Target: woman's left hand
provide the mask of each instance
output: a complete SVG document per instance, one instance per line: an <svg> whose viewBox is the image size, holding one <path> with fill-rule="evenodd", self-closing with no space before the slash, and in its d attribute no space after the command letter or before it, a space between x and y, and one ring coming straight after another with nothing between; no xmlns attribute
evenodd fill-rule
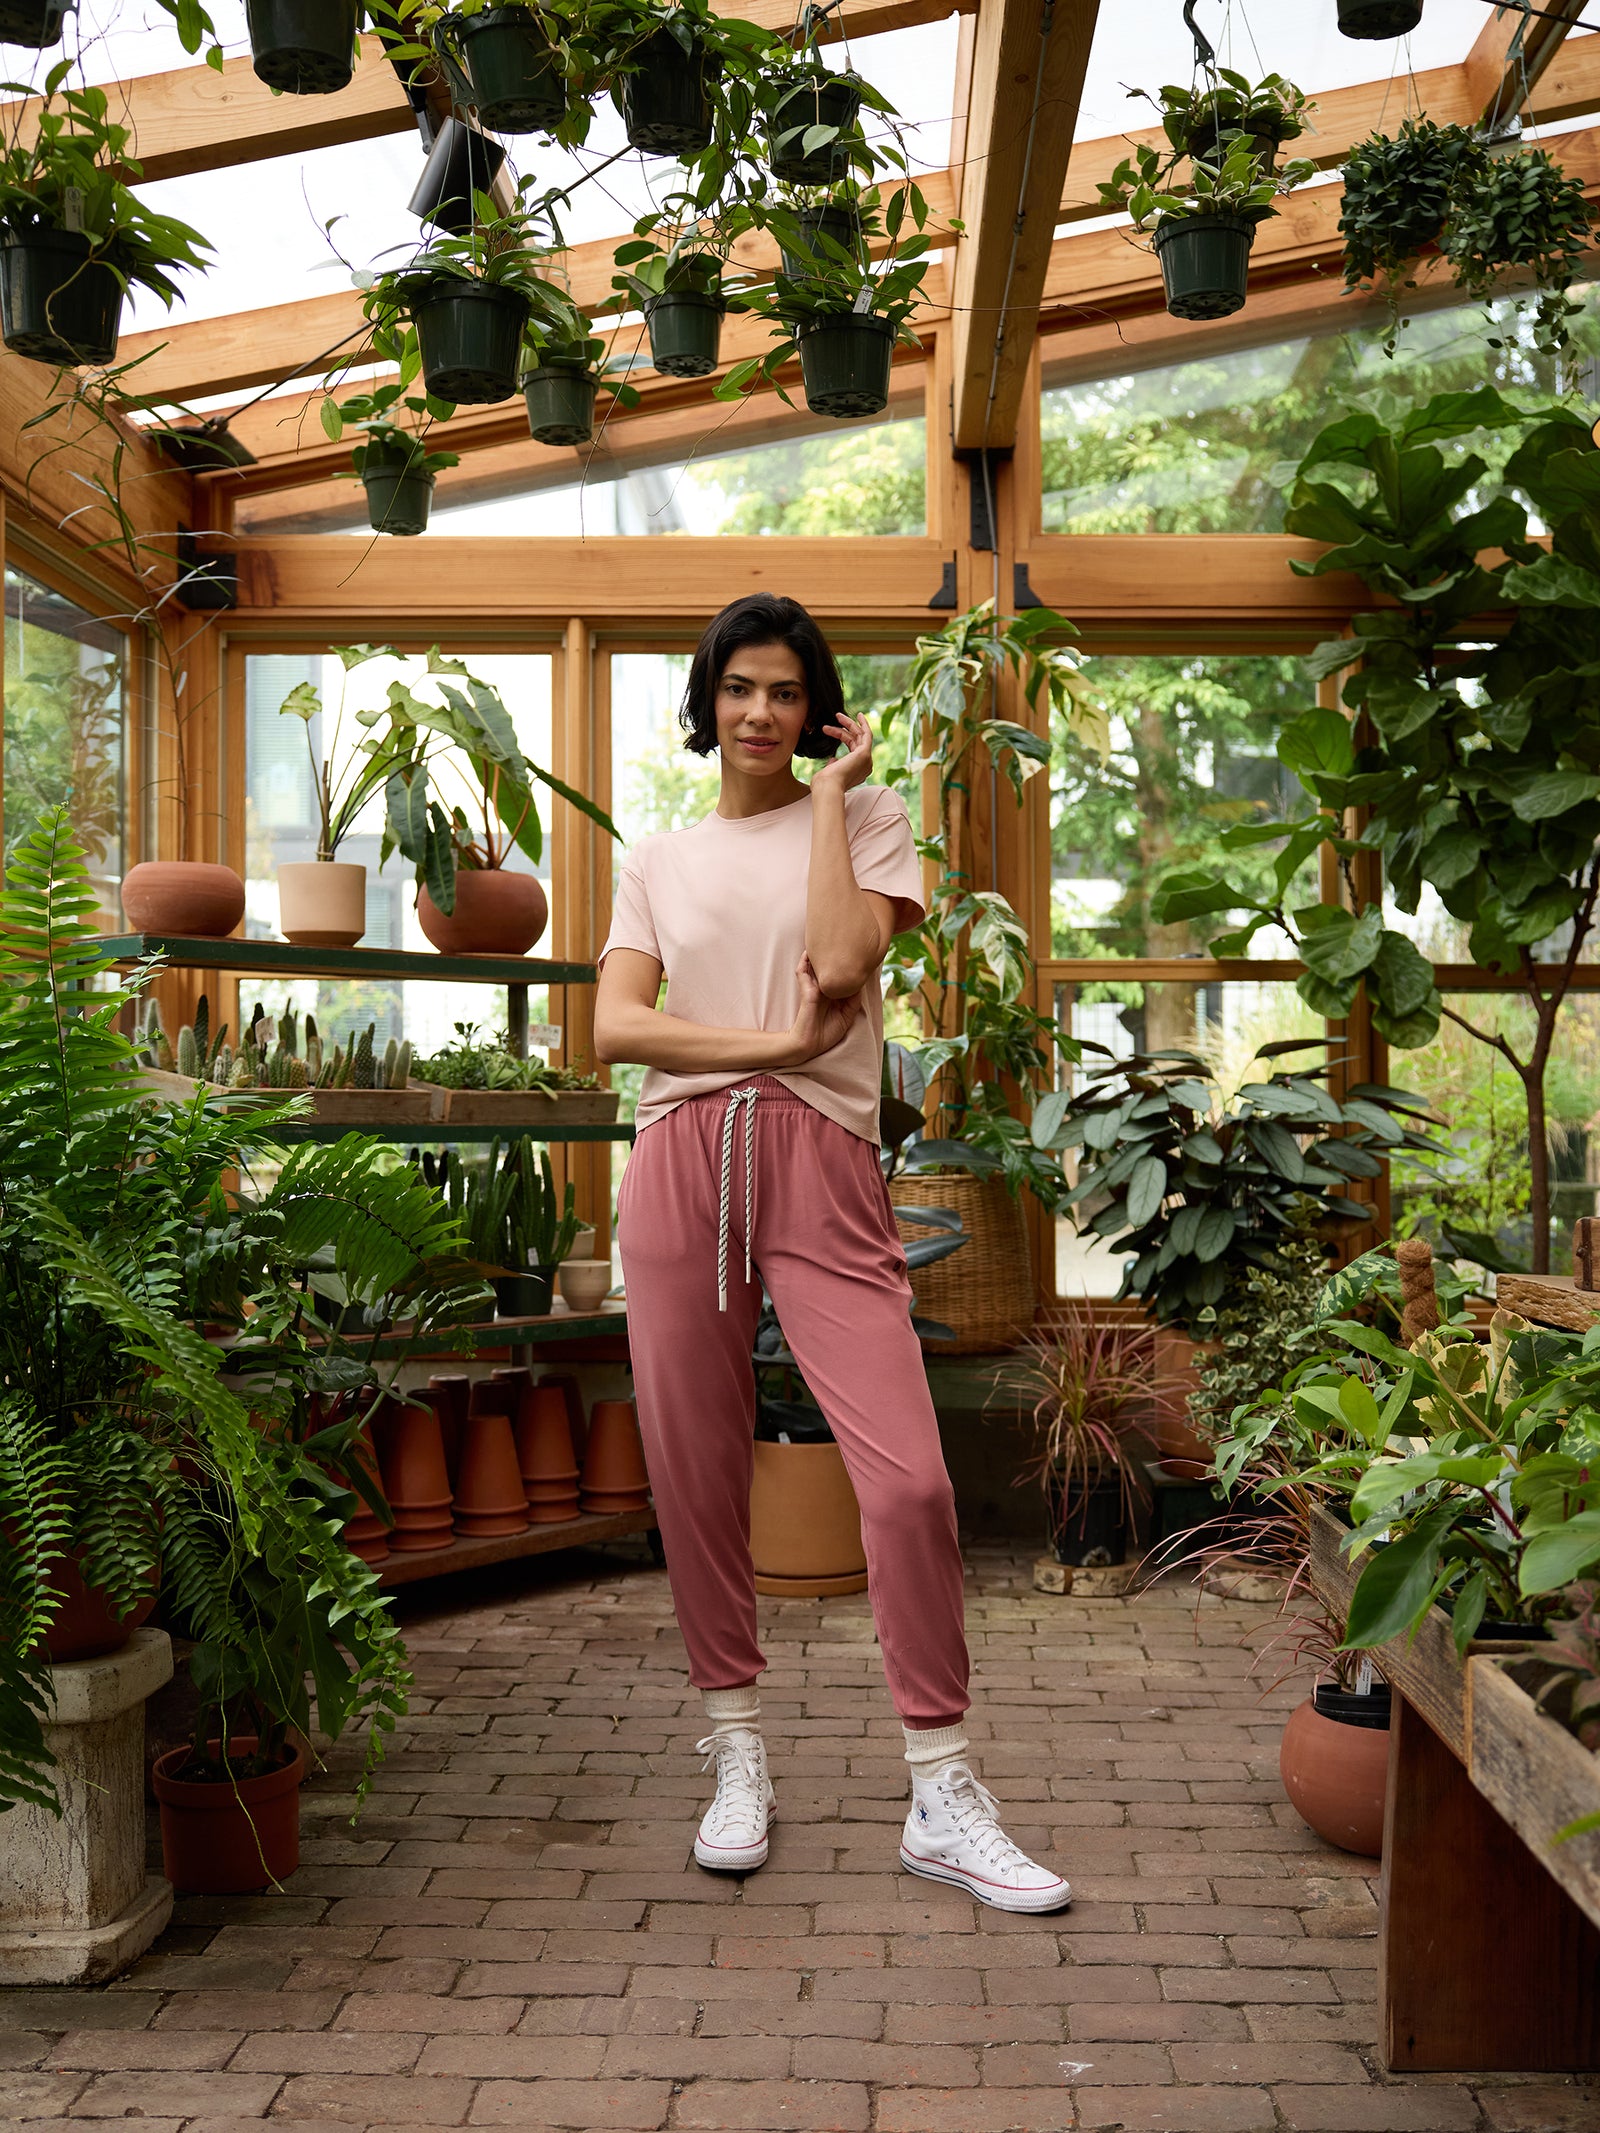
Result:
<svg viewBox="0 0 1600 2133"><path fill-rule="evenodd" d="M847 791L865 782L870 776L874 743L871 729L866 720L844 711L840 724L825 724L821 730L832 739L846 743L846 752L819 766L811 781L813 791L823 785L835 785L842 791Z"/></svg>

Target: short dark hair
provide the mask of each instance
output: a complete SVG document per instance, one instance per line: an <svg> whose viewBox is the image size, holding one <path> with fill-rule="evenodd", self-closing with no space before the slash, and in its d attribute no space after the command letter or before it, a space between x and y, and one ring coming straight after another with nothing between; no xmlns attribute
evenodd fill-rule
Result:
<svg viewBox="0 0 1600 2133"><path fill-rule="evenodd" d="M805 672L809 713L794 753L805 757L826 760L835 756L839 743L821 730L826 724L840 725L845 707L843 687L835 657L816 621L798 601L768 593L755 593L730 603L708 624L694 654L679 717L688 750L705 756L717 746L715 706L718 685L732 657L743 647L779 643L796 654Z"/></svg>

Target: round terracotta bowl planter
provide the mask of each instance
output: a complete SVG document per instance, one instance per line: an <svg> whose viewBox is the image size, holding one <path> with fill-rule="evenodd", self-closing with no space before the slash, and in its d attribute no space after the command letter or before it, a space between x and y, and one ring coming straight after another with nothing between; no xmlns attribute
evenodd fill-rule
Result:
<svg viewBox="0 0 1600 2133"><path fill-rule="evenodd" d="M969 1241L959 1252L910 1274L916 1312L952 1327L955 1341L927 1341L927 1352L934 1355L993 1353L1013 1348L1033 1321L1034 1285L1022 1210L1000 1179L963 1173L939 1174L903 1172L888 1186L892 1203L909 1211L923 1207L947 1207L961 1216Z"/></svg>
<svg viewBox="0 0 1600 2133"><path fill-rule="evenodd" d="M331 860L281 864L278 873L280 928L286 940L296 945L348 947L358 944L366 930L366 866Z"/></svg>
<svg viewBox="0 0 1600 2133"><path fill-rule="evenodd" d="M50 1583L63 1602L41 1641L52 1663L59 1664L106 1656L122 1649L155 1610L158 1580L153 1579L150 1589L128 1615L118 1618L106 1593L87 1585L75 1560L63 1557L50 1567Z"/></svg>
<svg viewBox="0 0 1600 2133"><path fill-rule="evenodd" d="M520 5L493 6L474 16L457 18L456 29L480 121L493 132L516 134L551 131L559 125L567 110L566 86L558 61L534 9Z"/></svg>
<svg viewBox="0 0 1600 2133"><path fill-rule="evenodd" d="M1348 38L1363 40L1391 39L1409 34L1417 28L1422 18L1424 0L1338 0L1338 28Z"/></svg>
<svg viewBox="0 0 1600 2133"><path fill-rule="evenodd" d="M1389 1695L1385 1692L1361 1697L1324 1683L1292 1713L1284 1729L1280 1751L1280 1774L1291 1802L1304 1821L1329 1844L1364 1857L1381 1857L1389 1750Z"/></svg>
<svg viewBox="0 0 1600 2133"><path fill-rule="evenodd" d="M862 1592L868 1583L858 1504L837 1443L780 1443L757 1440L755 1444L750 1506L752 1555L757 1592L774 1596L823 1597Z"/></svg>
<svg viewBox="0 0 1600 2133"><path fill-rule="evenodd" d="M360 0L245 0L255 75L272 89L296 95L334 94L348 85L353 76Z"/></svg>
<svg viewBox="0 0 1600 2133"><path fill-rule="evenodd" d="M617 94L630 147L648 153L681 157L701 152L711 144L713 124L707 57L696 40L688 52L669 29L661 29L646 39L638 50L639 70L624 76Z"/></svg>
<svg viewBox="0 0 1600 2133"><path fill-rule="evenodd" d="M457 872L455 910L448 917L440 911L424 886L416 905L424 936L443 954L525 955L541 937L548 921L548 904L544 889L535 876L503 870L464 869Z"/></svg>
<svg viewBox="0 0 1600 2133"><path fill-rule="evenodd" d="M245 892L242 879L228 866L200 862L146 861L134 866L122 880L121 896L126 922L139 933L188 938L221 939L229 936L245 915Z"/></svg>
<svg viewBox="0 0 1600 2133"><path fill-rule="evenodd" d="M1248 290L1249 257L1256 225L1238 217L1216 214L1174 216L1157 224L1153 240L1161 268L1169 315L1189 321L1203 321L1229 316L1245 306Z"/></svg>
<svg viewBox="0 0 1600 2133"><path fill-rule="evenodd" d="M116 355L124 293L115 273L103 260L92 258L90 240L78 232L41 228L11 233L0 248L0 317L5 345L12 353L53 366L108 365Z"/></svg>
<svg viewBox="0 0 1600 2133"><path fill-rule="evenodd" d="M299 1865L298 1795L305 1768L303 1754L296 1748L281 1766L257 1777L207 1780L183 1779L176 1774L192 1759L192 1749L185 1745L158 1758L150 1778L160 1809L164 1873L178 1894L219 1895L255 1892L282 1884ZM236 1757L253 1755L258 1744L253 1737L235 1736L230 1745ZM207 1750L220 1758L221 1742L212 1740Z"/></svg>

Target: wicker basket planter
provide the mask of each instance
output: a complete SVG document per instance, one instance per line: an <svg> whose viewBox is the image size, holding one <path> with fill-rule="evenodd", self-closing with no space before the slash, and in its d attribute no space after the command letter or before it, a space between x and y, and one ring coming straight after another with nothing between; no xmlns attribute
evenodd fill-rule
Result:
<svg viewBox="0 0 1600 2133"><path fill-rule="evenodd" d="M948 1207L960 1215L970 1241L959 1251L910 1275L917 1312L953 1327L955 1342L927 1340L925 1347L933 1355L995 1353L1017 1346L1034 1320L1034 1279L1021 1207L999 1179L952 1173L943 1175L901 1174L890 1185L891 1202L900 1208Z"/></svg>

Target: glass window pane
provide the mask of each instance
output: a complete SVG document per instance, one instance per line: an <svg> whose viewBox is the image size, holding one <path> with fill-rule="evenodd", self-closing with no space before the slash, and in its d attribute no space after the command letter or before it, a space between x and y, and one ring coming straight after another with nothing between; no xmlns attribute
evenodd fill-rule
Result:
<svg viewBox="0 0 1600 2133"><path fill-rule="evenodd" d="M125 781L125 635L19 571L6 568L3 745L4 840L7 853L49 809L66 804L110 928L120 925L118 891L124 864Z"/></svg>
<svg viewBox="0 0 1600 2133"><path fill-rule="evenodd" d="M1052 953L1059 956L1182 956L1201 952L1222 924L1154 923L1150 899L1162 875L1178 867L1212 865L1246 879L1269 879L1274 846L1224 854L1217 840L1225 829L1299 810L1300 787L1275 758L1276 739L1284 720L1315 701L1315 691L1295 656L1259 655L1093 655L1083 662L1084 681L1109 714L1110 759L1058 729L1054 739L1052 771ZM1280 929L1257 933L1250 954L1271 959L1294 953ZM1314 860L1290 888L1289 907L1316 899L1317 878Z"/></svg>
<svg viewBox="0 0 1600 2133"><path fill-rule="evenodd" d="M427 695L426 661L420 657L380 658L346 674L332 654L250 654L246 661L246 735L247 937L279 939L276 875L280 864L315 859L318 828L312 755L330 746L336 773L365 734L356 714L382 705L391 682L399 680ZM505 995L492 986L298 981L291 986L255 986L240 984L245 1019L257 997L272 1011L290 1005L315 1012L324 1028L340 1036L375 1020L380 1043L392 1035L409 1037L420 1056L449 1042L457 1021L501 1031L506 1019ZM379 871L384 808L381 796L371 800L337 856L367 866L367 931L363 945L430 952L415 911L416 893L410 866L398 853ZM524 752L546 769L552 767L552 662L549 654L483 655L468 651L456 654L503 697ZM507 862L512 870L537 874L551 897L551 809L561 801L541 802L544 848L537 868L519 851ZM279 709L292 688L304 681L318 689L324 710L308 726ZM438 797L471 813L467 778L453 765L438 776ZM530 995L531 1020L547 1018L547 994ZM554 936L552 921L532 953L548 957Z"/></svg>

